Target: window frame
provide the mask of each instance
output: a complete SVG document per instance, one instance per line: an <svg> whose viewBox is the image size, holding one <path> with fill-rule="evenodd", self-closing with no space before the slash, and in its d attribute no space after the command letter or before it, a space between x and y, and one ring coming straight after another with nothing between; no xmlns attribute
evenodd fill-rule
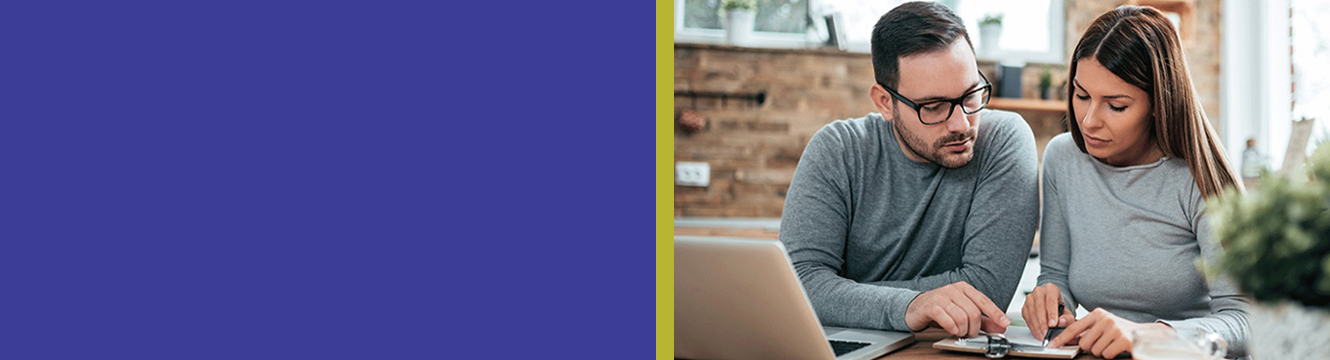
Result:
<svg viewBox="0 0 1330 360"><path fill-rule="evenodd" d="M679 43L693 43L726 45L724 29L710 29L684 28L684 8L686 1L682 0L674 0L674 42ZM803 33L787 33L758 31L754 30L751 36L745 44L738 46L749 47L780 48L793 48L798 49L819 47L821 43L808 41L807 30ZM815 0L809 0L807 3L811 14Z"/></svg>
<svg viewBox="0 0 1330 360"><path fill-rule="evenodd" d="M1062 65L1066 64L1065 42L1066 28L1065 0L1050 0L1050 14L1061 14L1061 16L1049 16L1049 50L1045 52L1014 51L1000 50L997 57L978 57L980 62L995 62L999 60L1016 60L1034 63ZM821 37L826 36L823 26L815 25L818 39L810 39L808 32L798 34L755 31L743 47L803 49L824 47ZM674 0L674 42L679 43L726 44L724 29L700 29L683 27L685 0ZM867 42L851 42L844 45L847 52L867 54L871 52L871 45ZM814 14L814 19L822 16L814 12L821 0L808 0L808 14ZM971 33L972 41L977 38L978 29L968 29Z"/></svg>
<svg viewBox="0 0 1330 360"><path fill-rule="evenodd" d="M1033 63L1059 65L1066 65L1068 54L1066 50L1066 21L1065 0L1049 0L1049 10L1050 14L1048 27L1049 41L1049 50L1044 52L998 50L995 57L977 55L977 59L982 62L999 62L1015 60L1023 61L1027 63ZM970 33L972 41L977 39L978 29L967 29ZM1053 16L1058 13L1062 16Z"/></svg>

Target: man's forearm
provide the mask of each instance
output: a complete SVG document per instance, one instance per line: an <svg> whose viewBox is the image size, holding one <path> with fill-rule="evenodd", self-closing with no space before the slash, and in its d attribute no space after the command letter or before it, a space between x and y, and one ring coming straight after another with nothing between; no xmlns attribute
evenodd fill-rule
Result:
<svg viewBox="0 0 1330 360"><path fill-rule="evenodd" d="M796 264L801 279L820 320L824 325L844 327L878 329L894 331L911 331L905 323L906 310L911 302L921 292L911 289L890 287L860 283L841 277L825 267L809 264Z"/></svg>
<svg viewBox="0 0 1330 360"><path fill-rule="evenodd" d="M1019 278L1025 264L1023 261L1018 264L996 264L992 266L1018 266L1011 269L1000 269L1002 274L1012 274L1005 276L999 276L990 271L974 266L967 265L955 270L950 270L943 273L913 279L870 282L866 284L885 287L907 289L922 292L928 291L958 282L964 281L977 289L1000 307L1006 308L1015 292L1019 282Z"/></svg>

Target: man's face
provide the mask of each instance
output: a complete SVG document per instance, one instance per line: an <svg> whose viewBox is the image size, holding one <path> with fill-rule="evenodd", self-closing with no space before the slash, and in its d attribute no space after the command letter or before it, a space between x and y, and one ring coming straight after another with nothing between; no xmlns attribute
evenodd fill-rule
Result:
<svg viewBox="0 0 1330 360"><path fill-rule="evenodd" d="M967 165L972 159L980 119L978 113L966 115L959 106L953 109L950 116L938 124L926 125L919 117L919 112L902 102L896 100L877 84L871 95L883 116L890 114L893 128L898 135L903 152L914 161L928 161L950 169ZM964 39L957 39L949 48L902 57L899 61L899 82L895 89L901 95L919 104L937 100L958 98L983 85L973 53Z"/></svg>

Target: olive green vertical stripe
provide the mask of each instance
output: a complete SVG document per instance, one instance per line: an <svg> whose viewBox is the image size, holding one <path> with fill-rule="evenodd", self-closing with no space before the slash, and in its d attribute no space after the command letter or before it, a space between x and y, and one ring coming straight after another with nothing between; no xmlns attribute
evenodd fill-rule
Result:
<svg viewBox="0 0 1330 360"><path fill-rule="evenodd" d="M673 235L673 86L673 41L674 5L672 0L657 0L656 17L656 205L656 349L657 359L672 359L674 347L674 272Z"/></svg>

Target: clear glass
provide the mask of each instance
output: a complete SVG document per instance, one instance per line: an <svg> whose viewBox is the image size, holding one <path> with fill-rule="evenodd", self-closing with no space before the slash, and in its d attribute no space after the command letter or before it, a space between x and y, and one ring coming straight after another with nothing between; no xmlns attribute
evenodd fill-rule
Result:
<svg viewBox="0 0 1330 360"><path fill-rule="evenodd" d="M809 7L809 0L756 0L757 8L754 21L754 30L761 32L792 33L800 34L806 32ZM684 7L684 27L688 28L711 29L721 29L721 0L685 0Z"/></svg>
<svg viewBox="0 0 1330 360"><path fill-rule="evenodd" d="M1292 49L1291 60L1293 68L1293 80L1296 86L1292 95L1294 103L1293 119L1312 118L1316 119L1306 151L1308 155L1315 151L1317 144L1330 143L1330 106L1326 106L1330 101L1330 68L1324 65L1330 63L1330 26L1325 26L1325 20L1330 14L1330 2L1315 0L1292 0L1290 4L1292 8L1290 23L1292 30L1290 44ZM1283 154L1281 148L1277 154Z"/></svg>
<svg viewBox="0 0 1330 360"><path fill-rule="evenodd" d="M1226 343L1216 334L1197 329L1191 329L1152 328L1148 329L1133 331L1131 335L1133 343L1132 352L1132 359L1157 360L1182 359L1208 359L1215 360L1223 358L1227 351Z"/></svg>
<svg viewBox="0 0 1330 360"><path fill-rule="evenodd" d="M1050 50L1052 34L1050 34L1050 21L1052 16L1062 16L1062 14L1052 14L1050 0L1002 0L998 1L961 1L955 12L963 19L972 39L977 47L982 36L980 29L979 22L985 15L999 13L1003 15L1002 34L998 44L1003 50L1012 51L1045 52Z"/></svg>

